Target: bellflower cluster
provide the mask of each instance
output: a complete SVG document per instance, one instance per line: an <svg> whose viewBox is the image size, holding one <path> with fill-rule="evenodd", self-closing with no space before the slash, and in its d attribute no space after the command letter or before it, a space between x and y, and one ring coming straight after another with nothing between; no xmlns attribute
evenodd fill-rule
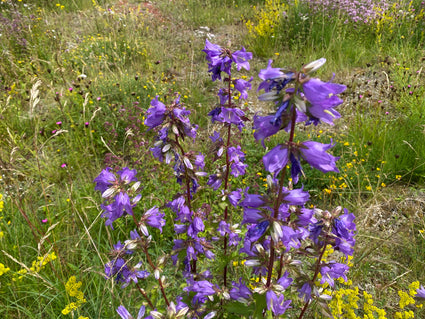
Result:
<svg viewBox="0 0 425 319"><path fill-rule="evenodd" d="M102 217L108 218L104 224L113 228L112 223L117 219L128 214L133 216L133 208L141 198L141 195L137 195L132 198L129 197L136 192L140 186L140 182L137 181L136 174L137 172L126 167L116 172L116 174L112 172L110 166L109 168L104 169L94 181L96 184L95 189L101 192L105 202L100 206L103 210ZM133 183L131 188L129 183Z"/></svg>
<svg viewBox="0 0 425 319"><path fill-rule="evenodd" d="M252 193L255 187L232 188L233 181L246 173L245 154L237 141L248 117L237 105L248 97L252 79L233 77L232 69L249 71L252 54L243 49L233 52L207 40L204 49L212 81L221 80L225 87L219 89L217 105L209 114L216 130L211 137L210 160L194 149L186 150L187 145L193 146L199 126L191 124L189 119L190 111L183 106L178 96L169 104L162 102L158 96L151 101L144 124L156 135L156 141L151 150L155 159L171 165L177 182L181 187L177 194L172 194L161 204L140 212L137 206L141 198L136 171L126 168L116 171L106 167L95 179L95 189L101 192L104 202L101 206L106 225L112 227L117 219L126 217L134 222L128 239L115 245L111 253L111 260L104 265L105 278L112 278L123 287L135 286L145 300L136 318L197 318L229 317L253 311L264 316L302 318L309 304L316 300L319 305L326 295L323 287L334 287L336 280L347 280L348 265L326 254L326 247L332 247L336 256L352 256L355 242L356 227L353 214L339 207L329 211L314 207L309 203L310 195L303 187L295 188L306 164L322 172L339 172L335 162L339 159L328 152L335 144L324 144L313 141L294 141L296 123L314 124L325 123L330 124L341 115L334 109L343 102L337 95L345 90L345 86L312 78L311 74L326 62L324 58L305 65L300 72L272 67L272 61L258 74L262 81L258 89L266 91L259 100L275 102L276 113L268 116L255 115L253 120L254 136L264 147L268 137L284 131L289 132L289 138L272 147L263 158L264 167L270 174L267 178L267 190L261 194ZM173 267L181 290L169 299L172 292L161 273L166 265ZM169 252L154 259L151 253L153 244L157 238L172 241ZM151 288L153 280L164 301L157 303L157 292L154 299L143 287L146 280ZM123 305L116 310L120 317L126 319L133 318ZM292 182L287 182L286 170L289 166ZM422 286L417 292L418 299L424 296L424 290ZM149 316L145 317L146 307L150 308ZM204 173L212 166L213 173ZM200 176L209 176L204 181Z"/></svg>
<svg viewBox="0 0 425 319"><path fill-rule="evenodd" d="M289 164L293 184L297 184L302 168L301 160L323 172L338 172L336 165L338 158L328 153L333 144L323 144L313 141L293 142L296 122L304 122L317 125L321 122L332 124L334 119L340 116L334 108L343 102L337 95L345 90L345 86L310 78L310 74L326 63L324 58L305 65L300 72L271 67L271 59L266 69L261 70L259 76L263 80L258 89L266 91L258 99L265 101L274 101L276 108L276 114L262 117L257 115L254 118L255 139L261 140L263 147L267 137L274 135L283 129L289 132L289 139L271 149L263 158L265 169L273 175L268 178L269 189L267 195L248 194L248 188L236 196L238 205L243 208L243 223L247 225L247 230L240 253L247 255L245 265L253 268L253 273L261 276L263 280L254 285L254 291L265 295L267 307L275 316L281 316L291 308L293 301L284 296L293 296L289 287L296 284L299 295L299 301L303 303L300 319L311 299L323 298L322 294L315 286L315 282L320 274L320 284L327 284L333 288L335 279L347 280L346 273L349 267L345 264L334 261L327 261L323 258L326 247L330 245L347 256L353 253L355 230L354 215L345 210L338 208L330 212L314 208L309 210L306 205L310 195L302 189L288 189L283 186L286 168ZM305 270L300 271L299 265L308 264L308 258L311 258L310 270L313 278L309 280ZM296 255L308 257L298 260L292 258ZM284 276L279 275L285 270ZM237 293L234 298L240 298ZM293 87L287 86L294 83Z"/></svg>
<svg viewBox="0 0 425 319"><path fill-rule="evenodd" d="M225 80L227 83L227 88L219 90L220 105L214 109L208 114L211 118L213 123L216 121L228 124L235 124L240 130L244 127L244 123L247 119L244 112L235 106L234 98L236 92L239 99L246 99L248 95L247 91L251 89L251 84L252 78L248 81L241 79L233 79L231 71L233 62L239 72L243 68L250 71L250 66L248 61L252 59L252 53L246 51L244 47L240 50L233 52L228 49L215 44L211 44L207 39L204 50L208 62L209 72L211 73L213 81L222 79L221 74L223 72L229 76Z"/></svg>
<svg viewBox="0 0 425 319"><path fill-rule="evenodd" d="M168 165L174 158L174 173L178 182L182 184L184 179L189 178L192 183L192 191L196 192L198 185L198 181L197 176L202 176L204 172L195 172L193 167L204 168L203 157L202 153L197 155L192 152L182 153L180 143L187 137L195 140L198 126L190 123L189 117L190 111L183 107L180 101L179 95L171 104L167 106L158 99L158 95L151 102L151 107L147 111L147 116L144 124L149 127L149 130L154 129L158 132L157 141L151 150L154 157L161 161L165 161Z"/></svg>
<svg viewBox="0 0 425 319"><path fill-rule="evenodd" d="M184 197L181 196L166 204L176 215L174 227L175 234L186 234L186 239L174 239L174 243L172 259L176 265L180 252L185 251L185 257L183 262L186 266L186 275L190 277L190 274L193 269L194 265L192 262L198 259L198 255L201 254L210 259L214 259L215 255L211 250L211 243L203 237L199 236L205 229L204 221L205 217L205 212L200 209L196 213L190 210L187 205Z"/></svg>
<svg viewBox="0 0 425 319"><path fill-rule="evenodd" d="M304 121L308 124L312 123L316 125L322 121L329 124L333 124L333 120L341 116L334 108L343 102L336 94L341 93L347 88L343 85L325 82L315 78L310 78L310 74L315 71L327 61L322 58L303 67L302 72L289 71L271 67L272 60L270 60L267 68L260 71L259 77L263 80L258 89L264 89L266 93L260 96L260 100L270 100L275 101L277 108L275 115L262 117L257 115L254 119L255 138L262 141L264 147L264 139L277 133L283 128L287 130L296 122ZM339 172L335 163L339 158L326 153L334 145L308 141L301 143L295 143L291 140L286 143L278 145L263 157L266 170L276 175L290 162L291 166L291 177L296 184L299 176L302 172L301 159L305 160L310 166L323 172ZM296 87L286 88L289 83L294 83Z"/></svg>

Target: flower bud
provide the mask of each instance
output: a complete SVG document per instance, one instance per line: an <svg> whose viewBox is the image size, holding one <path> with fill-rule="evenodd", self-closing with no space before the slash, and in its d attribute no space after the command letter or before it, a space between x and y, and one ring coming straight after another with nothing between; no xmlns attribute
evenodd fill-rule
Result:
<svg viewBox="0 0 425 319"><path fill-rule="evenodd" d="M178 310L180 311L176 314L176 318L184 318L186 314L189 310L189 307L185 306L187 307L183 307L182 309Z"/></svg>
<svg viewBox="0 0 425 319"><path fill-rule="evenodd" d="M183 157L183 161L186 167L189 169L193 170L193 167L189 159L185 156Z"/></svg>
<svg viewBox="0 0 425 319"><path fill-rule="evenodd" d="M179 132L177 126L173 125L172 126L172 130L175 135L179 135Z"/></svg>
<svg viewBox="0 0 425 319"><path fill-rule="evenodd" d="M138 181L136 182L131 186L131 190L135 192L137 191L141 184L141 183L142 182Z"/></svg>
<svg viewBox="0 0 425 319"><path fill-rule="evenodd" d="M255 247L259 253L260 253L264 252L264 248L260 243L256 243L258 244L255 244Z"/></svg>
<svg viewBox="0 0 425 319"><path fill-rule="evenodd" d="M224 151L224 148L222 147L221 146L217 153L217 156L220 157L221 157Z"/></svg>
<svg viewBox="0 0 425 319"><path fill-rule="evenodd" d="M165 153L171 148L171 144L167 144L162 148L162 152Z"/></svg>
<svg viewBox="0 0 425 319"><path fill-rule="evenodd" d="M160 271L157 267L154 271L154 276L157 281L160 277Z"/></svg>
<svg viewBox="0 0 425 319"><path fill-rule="evenodd" d="M161 312L156 311L150 311L150 316L151 316L156 319L161 319L165 317L160 313Z"/></svg>
<svg viewBox="0 0 425 319"><path fill-rule="evenodd" d="M326 63L326 59L324 58L320 58L320 59L313 61L309 63L302 68L302 72L306 74L309 74L316 71L317 70Z"/></svg>
<svg viewBox="0 0 425 319"><path fill-rule="evenodd" d="M230 300L230 296L228 292L226 291L222 293L224 294L223 295L224 299L229 300Z"/></svg>
<svg viewBox="0 0 425 319"><path fill-rule="evenodd" d="M255 259L251 259L253 260L247 260L244 265L248 267L252 267L259 266L261 264L259 260Z"/></svg>
<svg viewBox="0 0 425 319"><path fill-rule="evenodd" d="M125 244L126 249L131 250L133 250L137 248L137 243L135 241L131 240L127 240L126 239Z"/></svg>
<svg viewBox="0 0 425 319"><path fill-rule="evenodd" d="M140 224L139 229L143 234L144 235L147 237L149 236L149 233L147 228L146 225L142 224Z"/></svg>
<svg viewBox="0 0 425 319"><path fill-rule="evenodd" d="M294 98L294 103L296 107L300 112L305 113L307 112L307 109L305 101L304 101L297 95L295 95Z"/></svg>
<svg viewBox="0 0 425 319"><path fill-rule="evenodd" d="M275 233L276 231L276 233L279 238L282 237L283 237L283 232L280 224L276 221L274 221L273 224L273 229Z"/></svg>
<svg viewBox="0 0 425 319"><path fill-rule="evenodd" d="M279 241L279 237L277 233L273 231L272 233L271 231L271 236L274 242L277 243Z"/></svg>
<svg viewBox="0 0 425 319"><path fill-rule="evenodd" d="M209 313L203 318L206 319L210 319L215 317L216 316L216 312L214 311L213 311Z"/></svg>
<svg viewBox="0 0 425 319"><path fill-rule="evenodd" d="M102 197L105 198L111 197L114 193L115 193L116 189L113 185L113 187L111 187L107 189L102 193Z"/></svg>

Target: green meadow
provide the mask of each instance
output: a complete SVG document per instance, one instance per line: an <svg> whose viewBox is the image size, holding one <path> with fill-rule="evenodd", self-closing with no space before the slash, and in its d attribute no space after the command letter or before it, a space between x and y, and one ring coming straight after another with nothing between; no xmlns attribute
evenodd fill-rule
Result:
<svg viewBox="0 0 425 319"><path fill-rule="evenodd" d="M341 158L336 162L340 172L324 174L307 169L299 183L310 192L309 206L330 210L337 206L345 207L356 216L357 233L355 250L346 282L333 289L329 303L334 318L425 318L421 303L413 298L420 284L425 286L425 2L417 0L358 1L364 8L352 1L286 0L158 0L154 1L120 0L0 0L0 318L119 318L116 309L123 304L133 314L146 303L135 285L123 289L112 279L105 279L104 267L110 258L109 252L118 240L124 241L133 227L130 219L118 219L113 230L105 225L101 207L102 199L93 181L105 167L136 169L141 183L141 208L146 210L153 206L164 207L180 189L171 167L159 162L151 154L155 136L144 124L146 112L155 96L170 103L176 91L190 113L191 122L199 124L196 148L206 154L210 151L207 142L216 128L207 115L217 104L217 83L211 81L203 49L206 41L238 49L243 46L253 54L250 70L242 72L245 79L253 77L252 89L243 105L250 122L256 113L265 115L271 112L270 104L258 100L259 71L273 58L273 67L300 67L324 56L328 62L316 73L322 80L345 84L348 88L340 96L345 102L336 109L342 114L334 125L304 126L296 133L295 140L309 139L323 143L336 143L330 153ZM239 135L248 166L246 175L234 182L235 187L251 187L262 193L267 189L267 175L261 159L268 152L252 136L251 123ZM157 243L149 248L153 256L171 253L174 227L167 224L161 232L152 233ZM157 281L139 282L155 304L163 305ZM170 283L167 289L171 294L182 289L174 283L183 276L171 265L162 274ZM201 197L215 209L222 209L213 191L203 190ZM314 304L304 318L326 318ZM164 209L167 221L173 219L171 211ZM230 312L222 318L242 318ZM276 145L281 134L270 138Z"/></svg>

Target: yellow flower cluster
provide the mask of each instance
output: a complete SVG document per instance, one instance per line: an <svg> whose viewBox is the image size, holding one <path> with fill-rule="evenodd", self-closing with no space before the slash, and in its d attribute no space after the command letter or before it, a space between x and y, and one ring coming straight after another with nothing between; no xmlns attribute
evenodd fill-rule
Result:
<svg viewBox="0 0 425 319"><path fill-rule="evenodd" d="M245 23L250 34L254 37L258 36L260 37L271 36L275 34L275 30L278 25L283 14L289 7L283 3L279 0L266 0L264 9L259 9L254 6L256 24L249 20Z"/></svg>
<svg viewBox="0 0 425 319"><path fill-rule="evenodd" d="M387 314L385 310L378 307L373 304L374 302L372 295L365 291L361 294L358 287L352 288L342 288L333 292L332 296L332 300L329 305L334 318L363 319L388 319ZM415 305L415 300L413 297L415 296L420 285L418 281L416 281L409 285L409 293L401 290L397 292L400 298L399 304L401 311L395 313L394 318L399 319L409 319L415 317L413 309L404 309L410 305L414 305L418 308L422 308L422 304ZM357 316L361 304L363 304L363 316Z"/></svg>
<svg viewBox="0 0 425 319"><path fill-rule="evenodd" d="M11 270L9 269L11 268L5 267L5 265L1 263L0 263L0 276L1 276L5 273Z"/></svg>
<svg viewBox="0 0 425 319"><path fill-rule="evenodd" d="M365 290L363 293L364 301L364 303L363 308L365 313L364 317L365 319L369 318L372 319L376 318L374 314L376 313L378 315L378 319L387 319L385 310L382 309L377 307L378 306L373 305L373 298L371 294L368 294Z"/></svg>
<svg viewBox="0 0 425 319"><path fill-rule="evenodd" d="M37 273L43 269L49 262L54 260L58 258L57 257L54 251L46 256L40 257L42 256L38 256L37 259L37 261L33 261L30 270Z"/></svg>
<svg viewBox="0 0 425 319"><path fill-rule="evenodd" d="M4 195L0 194L0 212L3 210L4 206L3 196Z"/></svg>
<svg viewBox="0 0 425 319"><path fill-rule="evenodd" d="M358 309L358 302L360 298L359 295L359 290L356 286L355 289L340 289L334 292L332 300L330 303L330 307L332 310L332 314L337 318L342 318L342 315L349 319L353 319L358 318L355 312L355 309Z"/></svg>
<svg viewBox="0 0 425 319"><path fill-rule="evenodd" d="M74 311L79 308L82 304L86 303L86 299L84 297L84 293L78 289L82 288L81 287L82 283L81 281L77 282L75 276L71 276L65 286L66 291L69 296L78 299L76 300L78 301L69 303L62 311L62 315L66 315ZM85 318L80 316L79 319Z"/></svg>
<svg viewBox="0 0 425 319"><path fill-rule="evenodd" d="M31 272L38 273L43 269L44 269L47 264L52 261L56 259L57 259L57 257L53 251L52 253L44 255L45 256L38 256L36 260L32 262L32 266L29 268ZM22 279L24 275L28 272L27 269L23 268L18 271L17 272L11 280L16 281Z"/></svg>

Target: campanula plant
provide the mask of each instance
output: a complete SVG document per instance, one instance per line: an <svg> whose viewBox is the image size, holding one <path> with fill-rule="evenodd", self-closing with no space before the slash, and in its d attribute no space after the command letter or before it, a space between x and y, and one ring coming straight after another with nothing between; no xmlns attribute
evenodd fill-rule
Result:
<svg viewBox="0 0 425 319"><path fill-rule="evenodd" d="M268 137L279 134L279 145L272 145L263 158L264 167L270 174L267 178L268 188L264 194L252 193L250 187L233 189L232 180L244 175L248 167L245 163L245 154L238 142L238 134L244 127L249 118L240 107L240 101L246 99L251 88L251 80L234 78L234 69L249 71L252 54L243 49L235 51L206 41L204 50L211 79L225 84L218 92L217 105L208 113L216 129L210 139L211 159L192 148L199 128L189 120L190 111L182 104L177 94L169 104L156 95L146 113L145 125L157 135L151 151L154 158L173 167L174 178L181 188L178 194L169 194L168 202L161 207L152 207L143 212L138 206L143 201L140 193L142 182L138 180L136 171L126 167L116 171L106 167L94 181L104 200L102 208L106 226L113 228L115 220L128 217L135 225L125 242L118 241L111 252L112 259L104 265L105 277L113 280L123 288L135 287L145 300L139 308L137 318L220 318L237 316L247 318L296 318L311 317L319 309L325 316L333 317L328 305L337 281L347 281L350 260L354 251L356 229L355 216L342 206L327 211L308 205L309 194L300 183L305 167L309 166L322 172L339 172L336 163L339 158L329 153L334 144L295 140L295 133L298 122L307 125L331 124L341 116L336 109L343 101L337 96L345 90L345 86L313 77L314 72L327 61L323 58L307 64L298 71L272 67L272 60L259 74L261 81L258 90L265 90L258 99L274 103L276 110L273 115L263 116L256 114L253 119L254 138L265 148ZM163 256L153 256L151 248L154 243L152 232L162 232L164 227L174 228L173 249ZM199 189L209 189L216 194L217 202L203 202ZM163 274L166 266L180 271L178 278L167 278ZM124 319L134 318L122 304L116 311ZM146 290L155 280L159 293ZM205 172L207 159L212 163L213 172ZM424 298L422 285L415 297ZM171 219L166 218L166 209L173 215Z"/></svg>

